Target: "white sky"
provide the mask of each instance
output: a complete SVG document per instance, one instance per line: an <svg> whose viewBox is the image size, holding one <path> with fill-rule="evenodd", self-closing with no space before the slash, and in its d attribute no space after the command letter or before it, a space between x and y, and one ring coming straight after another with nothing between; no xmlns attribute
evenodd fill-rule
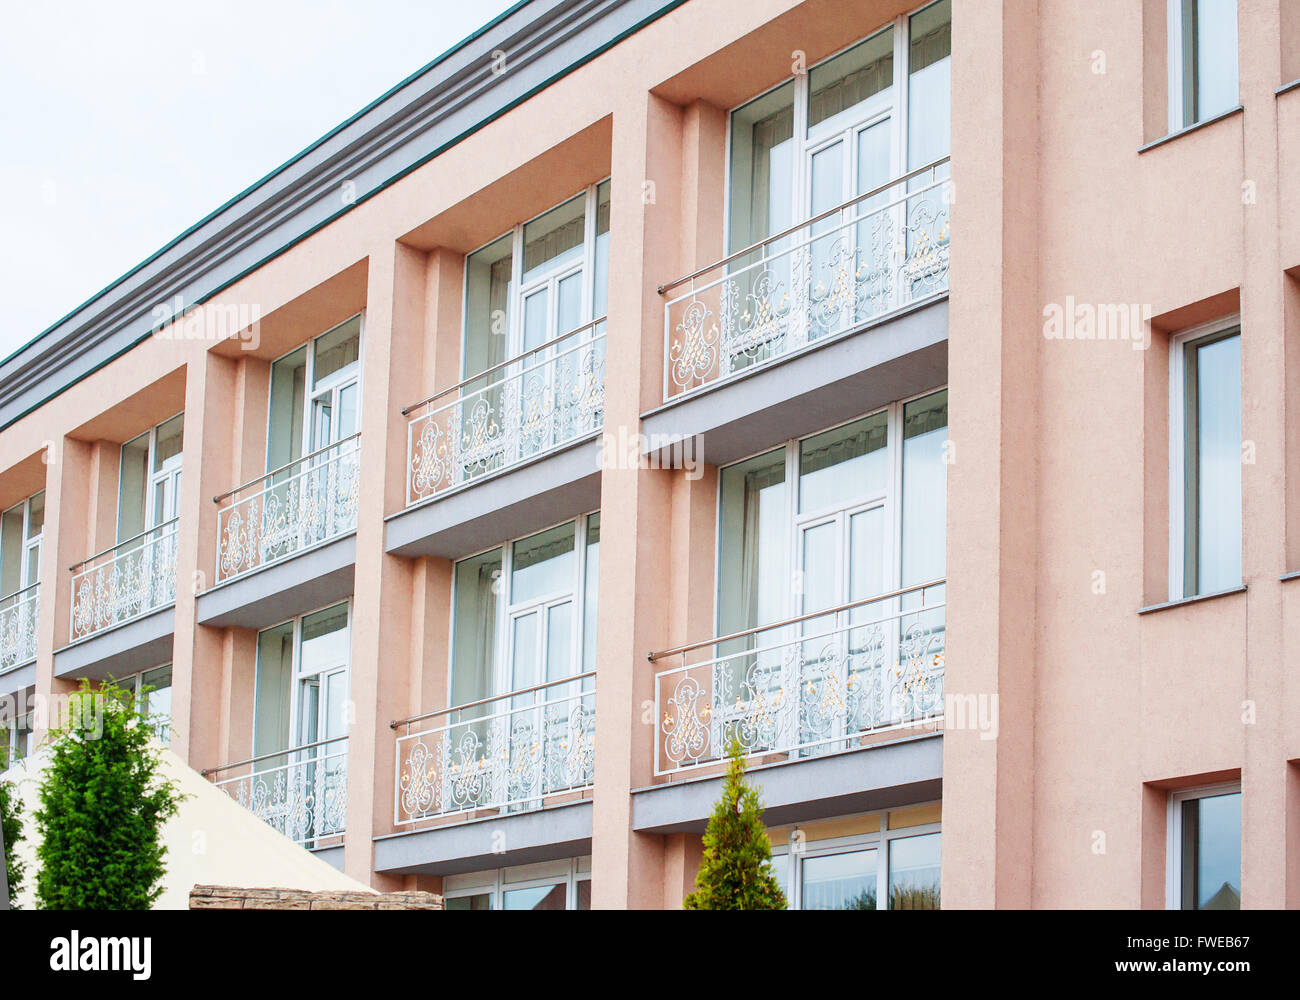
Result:
<svg viewBox="0 0 1300 1000"><path fill-rule="evenodd" d="M42 3L6 4L0 40L0 357L6 356L230 198L513 4L512 0L229 0L204 4L159 0L106 3L101 0L48 0Z"/></svg>

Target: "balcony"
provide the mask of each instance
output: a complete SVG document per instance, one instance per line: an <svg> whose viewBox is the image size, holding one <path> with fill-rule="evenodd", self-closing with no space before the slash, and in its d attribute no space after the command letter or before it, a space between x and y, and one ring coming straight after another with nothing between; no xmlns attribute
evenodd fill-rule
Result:
<svg viewBox="0 0 1300 1000"><path fill-rule="evenodd" d="M37 652L37 624L39 612L40 585L37 583L0 599L0 674L35 660Z"/></svg>
<svg viewBox="0 0 1300 1000"><path fill-rule="evenodd" d="M99 553L72 567L71 592L70 642L77 642L100 632L142 617L174 603L176 590L178 519L174 518Z"/></svg>
<svg viewBox="0 0 1300 1000"><path fill-rule="evenodd" d="M307 848L336 846L343 840L346 822L348 737L343 736L256 757L202 771L204 777L212 777L214 785L286 837Z"/></svg>
<svg viewBox="0 0 1300 1000"><path fill-rule="evenodd" d="M595 674L590 672L393 723L393 728L404 730L396 739L395 822L397 826L489 809L507 813L539 808L551 797L590 788L594 778Z"/></svg>
<svg viewBox="0 0 1300 1000"><path fill-rule="evenodd" d="M869 746L890 732L944 716L945 606L940 596L945 582L940 580L793 618L787 621L651 654L651 662L681 661L655 675L655 777L674 776L723 759L733 739L745 755L763 757L765 763L800 760ZM714 655L690 663L690 655L711 648Z"/></svg>
<svg viewBox="0 0 1300 1000"><path fill-rule="evenodd" d="M864 326L875 325L947 292L949 235L947 157L900 177L659 289L662 295L685 285L686 290L666 300L664 308L665 349L664 402L776 361Z"/></svg>
<svg viewBox="0 0 1300 1000"><path fill-rule="evenodd" d="M213 499L218 505L217 582L226 582L348 534L355 531L359 490L360 433L358 433L318 450Z"/></svg>

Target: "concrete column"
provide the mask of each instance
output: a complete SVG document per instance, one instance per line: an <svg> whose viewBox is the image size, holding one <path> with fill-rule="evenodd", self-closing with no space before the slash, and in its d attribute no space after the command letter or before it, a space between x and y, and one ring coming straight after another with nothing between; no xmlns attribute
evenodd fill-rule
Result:
<svg viewBox="0 0 1300 1000"><path fill-rule="evenodd" d="M1037 162L1024 151L1037 149L1037 10L1032 0L953 5L952 172L954 185L949 347L950 435L956 457L948 472L948 554L946 690L949 694L998 696L999 737L982 741L977 730L950 730L945 734L942 893L944 907L1027 907L1032 903L1035 651L1037 351L1041 339L1041 304L1038 300L1034 201L1025 194L1037 190Z"/></svg>

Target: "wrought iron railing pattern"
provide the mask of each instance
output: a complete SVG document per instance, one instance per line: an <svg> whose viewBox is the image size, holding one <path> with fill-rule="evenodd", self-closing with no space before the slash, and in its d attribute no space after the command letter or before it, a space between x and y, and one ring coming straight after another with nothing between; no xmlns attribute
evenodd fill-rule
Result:
<svg viewBox="0 0 1300 1000"><path fill-rule="evenodd" d="M790 354L807 346L864 326L947 291L949 246L949 185L946 158L909 173L661 289L667 297L664 308L664 401Z"/></svg>
<svg viewBox="0 0 1300 1000"><path fill-rule="evenodd" d="M355 531L359 493L360 434L322 448L218 498L217 582L223 581Z"/></svg>
<svg viewBox="0 0 1300 1000"><path fill-rule="evenodd" d="M215 785L277 831L304 846L319 846L320 842L342 838L346 824L348 738L343 736L257 757L204 771L207 776L234 771L239 773L213 779Z"/></svg>
<svg viewBox="0 0 1300 1000"><path fill-rule="evenodd" d="M944 707L945 628L942 580L819 614L723 637L713 642L651 655L656 662L681 661L655 676L655 774L666 775L723 758L734 740L745 755L786 754L796 758L843 751L863 745L867 735L943 716Z"/></svg>
<svg viewBox="0 0 1300 1000"><path fill-rule="evenodd" d="M604 420L605 326L603 317L402 411L408 418L407 504L414 504L444 491L572 443L599 431Z"/></svg>
<svg viewBox="0 0 1300 1000"><path fill-rule="evenodd" d="M174 518L112 547L72 567L71 592L70 640L74 641L142 616L173 603L176 595L178 520Z"/></svg>
<svg viewBox="0 0 1300 1000"><path fill-rule="evenodd" d="M37 653L37 624L39 613L40 584L38 583L0 598L0 672L35 660Z"/></svg>
<svg viewBox="0 0 1300 1000"><path fill-rule="evenodd" d="M404 732L396 738L395 822L399 824L481 809L521 809L540 806L547 796L584 789L594 782L595 673L581 675L393 724Z"/></svg>

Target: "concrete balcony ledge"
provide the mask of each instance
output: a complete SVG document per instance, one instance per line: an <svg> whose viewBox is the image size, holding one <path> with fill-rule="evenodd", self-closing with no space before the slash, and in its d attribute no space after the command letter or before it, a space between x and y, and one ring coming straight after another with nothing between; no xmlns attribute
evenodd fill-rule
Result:
<svg viewBox="0 0 1300 1000"><path fill-rule="evenodd" d="M647 443L647 454L665 450L672 443L699 436L702 460L719 466L747 457L762 449L841 423L887 404L947 384L948 299L946 295L851 332L812 343L800 350L681 395L642 415L641 430Z"/></svg>
<svg viewBox="0 0 1300 1000"><path fill-rule="evenodd" d="M765 823L772 826L903 806L942 798L942 734L934 733L834 754L756 767L747 773L763 797ZM632 825L639 832L663 834L682 832L702 833L721 791L721 775L673 781L632 790Z"/></svg>
<svg viewBox="0 0 1300 1000"><path fill-rule="evenodd" d="M0 697L14 695L34 686L36 678L36 662L32 660L8 669L0 674Z"/></svg>
<svg viewBox="0 0 1300 1000"><path fill-rule="evenodd" d="M249 573L222 582L198 596L196 612L197 620L202 625L259 629L280 623L292 617L344 599L352 594L356 553L356 538L354 532L273 562Z"/></svg>
<svg viewBox="0 0 1300 1000"><path fill-rule="evenodd" d="M172 659L175 612L174 603L121 624L103 629L61 648L54 653L54 672L57 677L74 680L82 679L101 680L110 676L118 678L168 662Z"/></svg>
<svg viewBox="0 0 1300 1000"><path fill-rule="evenodd" d="M406 557L433 556L455 559L481 551L506 539L526 535L600 507L601 444L598 433L572 444L443 492L386 518L386 551Z"/></svg>
<svg viewBox="0 0 1300 1000"><path fill-rule="evenodd" d="M587 799L547 808L488 817L374 838L374 871L392 874L451 875L585 855L591 852L593 803Z"/></svg>

